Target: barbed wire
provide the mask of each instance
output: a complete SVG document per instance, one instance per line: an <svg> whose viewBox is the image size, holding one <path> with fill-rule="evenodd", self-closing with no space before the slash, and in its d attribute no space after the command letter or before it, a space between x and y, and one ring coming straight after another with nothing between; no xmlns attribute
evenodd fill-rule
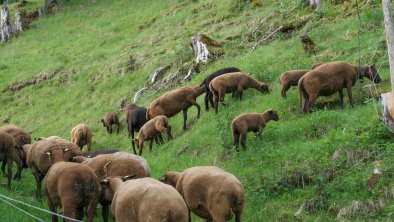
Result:
<svg viewBox="0 0 394 222"><path fill-rule="evenodd" d="M46 222L45 221L37 217L22 209L11 203L4 199L0 197L0 200L13 207L17 209L22 212L38 221L42 222Z"/></svg>

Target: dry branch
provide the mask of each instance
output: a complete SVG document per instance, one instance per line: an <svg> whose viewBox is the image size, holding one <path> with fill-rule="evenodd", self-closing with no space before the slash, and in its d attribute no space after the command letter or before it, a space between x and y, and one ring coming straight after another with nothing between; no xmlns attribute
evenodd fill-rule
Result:
<svg viewBox="0 0 394 222"><path fill-rule="evenodd" d="M256 49L259 44L260 46L260 44L268 39L283 28L281 25L280 27L279 27L274 31L265 37L261 39L252 47L252 51Z"/></svg>

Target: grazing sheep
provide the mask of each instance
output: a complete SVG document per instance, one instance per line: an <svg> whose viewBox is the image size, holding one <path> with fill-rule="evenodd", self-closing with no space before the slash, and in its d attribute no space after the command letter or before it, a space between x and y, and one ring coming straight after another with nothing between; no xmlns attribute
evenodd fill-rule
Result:
<svg viewBox="0 0 394 222"><path fill-rule="evenodd" d="M206 77L200 85L205 87L205 99L204 97L206 111L209 111L209 106L208 101L209 101L212 107L214 109L213 96L209 89L209 84L215 77L220 76L227 73L238 72L242 71L241 70L235 67L228 67L216 71Z"/></svg>
<svg viewBox="0 0 394 222"><path fill-rule="evenodd" d="M245 144L246 140L247 132L253 131L254 132L261 136L262 131L270 120L278 121L279 119L277 112L273 109L269 109L263 113L246 113L239 115L233 119L232 124L233 143L238 149L239 141L239 137L241 137L241 144L244 149L247 148Z"/></svg>
<svg viewBox="0 0 394 222"><path fill-rule="evenodd" d="M12 169L12 165L14 160L15 150L15 142L13 136L8 133L0 131L0 160L3 161L2 164L1 169L4 176L7 176L8 180L7 186L8 190L11 190ZM8 173L5 172L5 168L6 164L8 169Z"/></svg>
<svg viewBox="0 0 394 222"><path fill-rule="evenodd" d="M84 157L91 158L95 157L99 155L106 154L110 154L115 153L120 151L117 149L111 149L107 150L103 149L105 150L89 151L82 154Z"/></svg>
<svg viewBox="0 0 394 222"><path fill-rule="evenodd" d="M198 111L197 118L199 118L200 114L200 105L196 102L196 98L202 94L206 90L202 85L197 87L183 87L166 93L152 102L151 102L147 111L147 119L153 118L159 115L163 115L169 118L174 116L181 111L183 111L184 121L183 129L187 130L186 124L187 118L187 111L192 105L196 106Z"/></svg>
<svg viewBox="0 0 394 222"><path fill-rule="evenodd" d="M236 99L240 98L242 101L242 91L249 88L254 88L259 91L263 93L268 93L269 91L268 86L264 83L260 82L253 78L249 75L241 72L236 72L234 73L229 73L225 75L218 76L211 81L209 85L211 93L214 95L215 99L214 105L216 115L218 112L218 101L220 100L221 103L224 104L224 99L225 93L235 92Z"/></svg>
<svg viewBox="0 0 394 222"><path fill-rule="evenodd" d="M187 169L182 172L169 172L160 178L161 181L175 187L182 196L190 210L203 219L216 222L229 221L235 213L235 221L240 222L244 208L245 196L243 187L240 181L233 175L217 167L209 166L200 166Z"/></svg>
<svg viewBox="0 0 394 222"><path fill-rule="evenodd" d="M99 181L103 180L107 177L124 176L131 175L135 175L136 178L141 178L150 176L150 170L148 165L149 172L146 171L146 167L142 163L141 159L138 160L128 155L122 154L116 153L118 154L105 154L99 155L93 158L86 158L81 156L77 156L73 158L73 162L81 163L91 168L95 173ZM109 221L108 220L109 206L109 202L102 199L102 196L100 199L100 203L103 207L102 211L102 215L105 222ZM145 159L144 160L147 166L147 163Z"/></svg>
<svg viewBox="0 0 394 222"><path fill-rule="evenodd" d="M137 147L139 150L139 155L143 154L142 153L143 144L145 140L150 140L149 147L149 152L151 152L152 148L153 140L158 137L159 134L163 133L167 133L169 139L172 139L171 131L171 127L168 123L168 119L166 116L160 115L159 115L150 120L145 124L142 127L139 132L138 137L133 140L137 143Z"/></svg>
<svg viewBox="0 0 394 222"><path fill-rule="evenodd" d="M128 136L132 135L130 133L129 124L128 126L130 116L130 112L131 112L140 106L137 105L132 103L131 103L129 104L128 104L126 108L125 108L121 110L126 110L125 118L125 122L128 127L128 134L129 132Z"/></svg>
<svg viewBox="0 0 394 222"><path fill-rule="evenodd" d="M91 129L88 125L84 124L79 124L73 128L70 133L70 138L72 143L76 144L82 151L83 146L86 145L87 145L89 151L91 150L92 142L92 138L93 134Z"/></svg>
<svg viewBox="0 0 394 222"><path fill-rule="evenodd" d="M21 175L23 168L27 168L27 166L25 160L25 156L23 152L23 145L27 144L31 144L31 135L28 133L23 129L19 127L11 125L7 126L5 126L0 128L0 132L1 131L11 134L13 136L15 143L15 148L16 150L14 159L17 165L18 170L13 179L15 180L19 180L21 179Z"/></svg>
<svg viewBox="0 0 394 222"><path fill-rule="evenodd" d="M289 89L292 86L296 86L298 85L298 81L304 74L308 72L308 70L291 70L281 74L279 78L279 81L282 86L281 95L284 98L286 98L286 93Z"/></svg>
<svg viewBox="0 0 394 222"><path fill-rule="evenodd" d="M143 107L139 107L135 104L131 104L130 106L129 104L126 114L126 121L128 129L129 137L131 134L131 139L132 147L134 154L137 154L135 148L134 136L134 132L137 131L138 132L145 123L148 122L147 115L147 109ZM163 139L161 134L158 134L158 137L154 138L157 144L163 143Z"/></svg>
<svg viewBox="0 0 394 222"><path fill-rule="evenodd" d="M53 138L51 139L46 139L40 140L33 144L28 151L26 158L26 162L36 180L36 197L41 197L41 181L45 176L50 166L50 162L47 155L45 153L48 151L58 149L68 148L71 151L62 153L60 152L56 152L51 156L52 158L56 157L56 159L61 159L61 158L65 161L70 161L72 157L81 155L80 148L74 144L66 140L62 139ZM55 154L60 156L53 156Z"/></svg>
<svg viewBox="0 0 394 222"><path fill-rule="evenodd" d="M298 83L300 94L300 100L304 99L303 111L306 113L310 111L314 104L318 96L329 96L339 91L340 102L343 107L343 88L347 89L350 105L354 107L352 92L352 86L354 86L358 78L366 77L376 83L380 83L381 79L377 72L375 65L371 65L360 67L341 61L324 63L311 70L301 77Z"/></svg>
<svg viewBox="0 0 394 222"><path fill-rule="evenodd" d="M108 178L105 180L101 181L102 190L107 201L112 201L111 209L116 221L139 221L160 222L164 221L169 222L185 222L189 221L188 209L181 195L172 187L151 178L146 178L130 180L123 182L121 178L116 177L114 178Z"/></svg>
<svg viewBox="0 0 394 222"><path fill-rule="evenodd" d="M108 133L111 134L112 134L112 125L116 125L117 127L117 134L119 134L120 123L119 121L118 114L115 112L109 112L105 114L104 118L100 120L102 123L104 127L106 127Z"/></svg>
<svg viewBox="0 0 394 222"><path fill-rule="evenodd" d="M76 163L64 162L62 155L68 152L73 152L68 148L61 148L47 151L46 154L51 161L51 166L47 174L45 184L45 191L47 198L47 203L50 211L56 213L56 206L61 206L64 216L82 221L84 212L85 210L87 213L88 222L93 222L97 207L97 204L100 192L100 186L96 176L92 169L85 165ZM52 221L57 222L57 215L52 215ZM65 219L65 221L73 221L71 220ZM60 157L60 160L55 158Z"/></svg>

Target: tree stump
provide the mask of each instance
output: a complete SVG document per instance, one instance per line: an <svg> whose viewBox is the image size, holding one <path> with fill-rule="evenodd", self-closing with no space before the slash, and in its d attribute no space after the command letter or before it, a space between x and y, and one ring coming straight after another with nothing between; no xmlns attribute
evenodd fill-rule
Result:
<svg viewBox="0 0 394 222"><path fill-rule="evenodd" d="M311 8L314 10L318 9L321 5L321 0L309 0Z"/></svg>
<svg viewBox="0 0 394 222"><path fill-rule="evenodd" d="M15 28L16 33L19 33L24 31L27 27L27 23L26 18L27 16L25 11L18 9L17 8L15 15Z"/></svg>
<svg viewBox="0 0 394 222"><path fill-rule="evenodd" d="M1 41L5 42L9 40L12 36L12 29L10 21L10 17L9 10L5 2L1 7L0 20L0 31Z"/></svg>
<svg viewBox="0 0 394 222"><path fill-rule="evenodd" d="M196 35L191 38L191 42L189 44L190 46L193 50L196 56L196 62L198 65L201 61L202 62L206 63L211 54L209 50L209 46L214 47L221 47L223 43L220 43L203 34L198 34L200 35Z"/></svg>
<svg viewBox="0 0 394 222"><path fill-rule="evenodd" d="M300 37L301 41L302 44L305 52L308 53L312 53L316 54L316 49L315 51L316 45L312 39L306 34L308 33L302 33Z"/></svg>
<svg viewBox="0 0 394 222"><path fill-rule="evenodd" d="M45 12L51 14L49 13L54 13L56 11L57 7L57 1L55 0L45 0Z"/></svg>

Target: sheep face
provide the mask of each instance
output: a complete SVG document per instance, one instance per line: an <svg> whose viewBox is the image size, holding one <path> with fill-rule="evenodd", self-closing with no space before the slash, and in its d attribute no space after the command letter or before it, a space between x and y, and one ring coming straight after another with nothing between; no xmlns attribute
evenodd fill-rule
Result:
<svg viewBox="0 0 394 222"><path fill-rule="evenodd" d="M22 162L22 167L24 168L28 168L26 161L26 154L23 149L23 146L15 146L15 149L17 153L17 155L20 159ZM29 146L31 146L30 143ZM24 146L26 146L25 144Z"/></svg>
<svg viewBox="0 0 394 222"><path fill-rule="evenodd" d="M263 93L269 93L269 90L268 85L267 85L263 83L262 83L259 88L258 90Z"/></svg>
<svg viewBox="0 0 394 222"><path fill-rule="evenodd" d="M106 126L104 119L102 119L98 122L101 122L103 125L103 127L107 127Z"/></svg>
<svg viewBox="0 0 394 222"><path fill-rule="evenodd" d="M177 177L179 173L173 172L167 172L167 173L162 176L161 176L159 180L164 183L174 187L176 187L177 179Z"/></svg>
<svg viewBox="0 0 394 222"><path fill-rule="evenodd" d="M105 201L112 202L112 201L115 191L113 189L112 190L110 185L111 183L111 179L105 179L100 182L101 186L101 197L100 199Z"/></svg>
<svg viewBox="0 0 394 222"><path fill-rule="evenodd" d="M269 113L270 119L275 120L273 121L278 121L279 119L279 117L276 110L272 110L268 111Z"/></svg>
<svg viewBox="0 0 394 222"><path fill-rule="evenodd" d="M368 65L368 67L365 71L364 75L369 79L375 83L376 83L376 84L381 82L381 79L379 75L375 66L375 64L371 65Z"/></svg>

